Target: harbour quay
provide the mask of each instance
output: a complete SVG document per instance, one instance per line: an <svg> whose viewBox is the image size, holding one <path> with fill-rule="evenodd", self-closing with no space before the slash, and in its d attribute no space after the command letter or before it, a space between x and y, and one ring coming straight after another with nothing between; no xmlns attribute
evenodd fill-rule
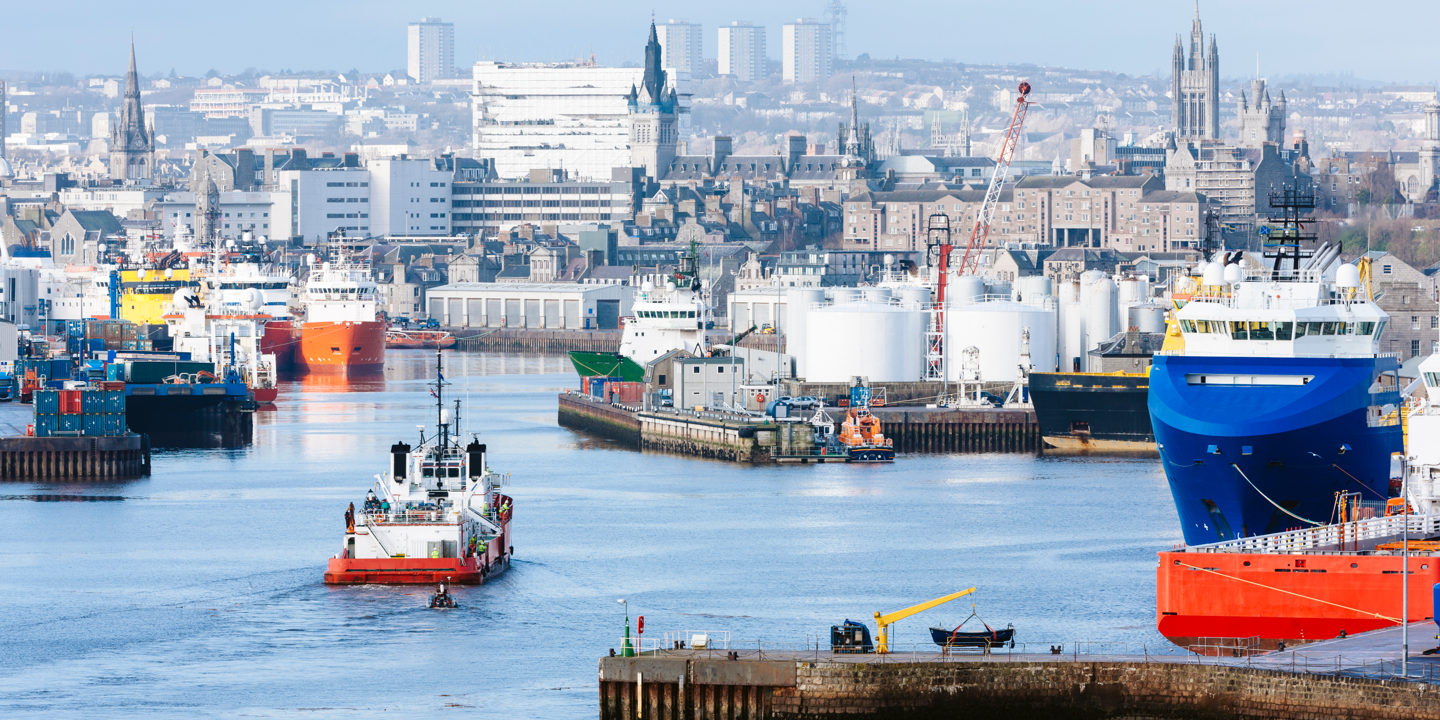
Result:
<svg viewBox="0 0 1440 720"><path fill-rule="evenodd" d="M11 402L0 405L0 479L9 480L38 478L57 479L110 479L135 478L149 475L151 467L150 443L147 436L134 433L112 436L37 437L26 434L26 425L33 421L28 405Z"/></svg>
<svg viewBox="0 0 1440 720"><path fill-rule="evenodd" d="M766 642L696 650L658 650L631 657L602 657L599 661L599 719L604 720L698 720L743 718L755 720L817 720L830 717L918 719L925 718L1252 718L1258 720L1295 720L1303 718L1345 718L1369 720L1440 718L1440 662L1428 657L1411 657L1408 680L1399 676L1397 627L1306 647L1302 652L1273 652L1241 657L1086 652L1089 644L1026 645L1023 652L896 652L884 655L835 653L824 650L776 650ZM1425 632L1417 623L1411 633Z"/></svg>
<svg viewBox="0 0 1440 720"><path fill-rule="evenodd" d="M812 426L802 422L782 422L731 413L677 410L669 408L646 410L576 392L567 392L559 395L559 424L604 436L635 448L750 463L787 462L804 463L829 461L816 447ZM977 408L871 407L871 411L898 452L931 453L996 452L1038 453L1041 437L1033 408Z"/></svg>

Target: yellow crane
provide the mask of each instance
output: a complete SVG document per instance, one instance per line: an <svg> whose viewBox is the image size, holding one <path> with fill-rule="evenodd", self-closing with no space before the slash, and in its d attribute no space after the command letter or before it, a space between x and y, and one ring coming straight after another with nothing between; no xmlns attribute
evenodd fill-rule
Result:
<svg viewBox="0 0 1440 720"><path fill-rule="evenodd" d="M874 614L878 632L876 652L882 654L888 653L888 626L898 621L916 614L975 592L977 588L973 587L968 589L916 605L902 610L887 614L883 614L878 611Z"/></svg>

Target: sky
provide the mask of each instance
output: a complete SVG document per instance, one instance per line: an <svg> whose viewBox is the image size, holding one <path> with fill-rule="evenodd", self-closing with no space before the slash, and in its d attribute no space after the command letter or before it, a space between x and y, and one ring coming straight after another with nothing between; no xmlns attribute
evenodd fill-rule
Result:
<svg viewBox="0 0 1440 720"><path fill-rule="evenodd" d="M406 24L427 15L455 23L457 65L464 67L479 59L538 62L594 56L603 66L641 61L650 17L684 19L704 25L704 56L716 57L716 26L744 19L766 27L770 57L779 58L781 25L801 17L823 17L824 1L732 0L723 3L562 0L496 2L492 0L248 0L242 3L201 3L177 0L24 2L10 0L1 11L0 71L69 71L80 75L124 73L129 32L134 29L140 73L238 73L246 68L385 72L405 66ZM849 54L982 63L1029 63L1139 74L1167 73L1175 34L1189 35L1195 4L1190 0L925 0L849 0ZM1337 74L1378 81L1433 84L1440 73L1440 46L1404 29L1434 28L1440 20L1440 3L1433 0L1201 0L1203 30L1218 37L1222 77L1253 78L1258 58L1262 77Z"/></svg>

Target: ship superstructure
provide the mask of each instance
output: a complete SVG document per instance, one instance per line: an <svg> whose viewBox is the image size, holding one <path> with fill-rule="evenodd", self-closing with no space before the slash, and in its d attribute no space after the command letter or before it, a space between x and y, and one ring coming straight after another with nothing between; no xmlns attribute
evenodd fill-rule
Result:
<svg viewBox="0 0 1440 720"><path fill-rule="evenodd" d="M635 298L632 314L626 321L618 353L570 352L570 358L581 377L596 376L617 377L629 382L643 381L645 365L674 350L683 350L696 357L704 357L710 352L713 317L703 295L697 269L698 255L693 242L689 253L681 257L676 272L659 285L651 281L643 282Z"/></svg>
<svg viewBox="0 0 1440 720"><path fill-rule="evenodd" d="M443 371L437 350L437 379L432 385L436 401L436 426L433 434L423 434L417 447L402 442L391 445L389 470L377 476L371 491L358 510L352 502L345 515L345 531L342 551L330 559L324 578L327 584L478 584L509 567L513 541L510 531L511 499L499 491L509 477L492 473L487 465L487 447L474 438L463 444L458 428L458 401L453 415L445 405Z"/></svg>
<svg viewBox="0 0 1440 720"><path fill-rule="evenodd" d="M1313 206L1313 196L1288 189L1271 203L1286 213L1266 252L1273 268L1246 268L1237 252L1205 268L1203 286L1176 315L1184 340L1184 350L1157 353L1151 367L1148 403L1155 437L1187 542L1196 545L1321 525L1329 515L1337 492L1358 492L1368 501L1384 501L1389 493L1389 458L1402 444L1395 379L1396 357L1380 351L1388 316L1367 296L1356 265L1338 266L1338 247L1305 248L1298 210Z"/></svg>
<svg viewBox="0 0 1440 720"><path fill-rule="evenodd" d="M371 277L369 266L342 259L337 261L326 261L313 266L301 297L305 316L300 328L300 337L294 360L297 369L313 373L336 374L357 374L376 373L383 370L385 343L385 324L378 319L378 287Z"/></svg>

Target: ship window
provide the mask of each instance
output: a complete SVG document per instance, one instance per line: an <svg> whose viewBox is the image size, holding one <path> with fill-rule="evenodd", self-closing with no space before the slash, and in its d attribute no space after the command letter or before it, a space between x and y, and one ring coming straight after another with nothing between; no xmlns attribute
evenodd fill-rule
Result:
<svg viewBox="0 0 1440 720"><path fill-rule="evenodd" d="M1294 338L1298 340L1306 335L1306 331L1307 323L1303 322L1297 322L1295 325L1295 329Z"/></svg>
<svg viewBox="0 0 1440 720"><path fill-rule="evenodd" d="M1308 325L1307 334L1313 336L1321 334L1321 330L1323 323L1319 322L1309 322Z"/></svg>
<svg viewBox="0 0 1440 720"><path fill-rule="evenodd" d="M1337 334L1337 326L1343 325L1341 323L1333 322L1325 322L1321 324L1322 326L1322 330L1321 334L1324 335L1329 336ZM1340 328L1342 333L1343 335L1343 328Z"/></svg>
<svg viewBox="0 0 1440 720"><path fill-rule="evenodd" d="M1367 336L1374 334L1375 324L1374 322L1360 322L1358 325L1358 334Z"/></svg>
<svg viewBox="0 0 1440 720"><path fill-rule="evenodd" d="M1272 322L1271 324L1274 328L1275 340L1281 340L1288 341L1292 339L1292 330L1295 323L1289 322Z"/></svg>
<svg viewBox="0 0 1440 720"><path fill-rule="evenodd" d="M1430 387L1440 387L1440 373L1430 372L1425 372L1424 376L1426 384Z"/></svg>
<svg viewBox="0 0 1440 720"><path fill-rule="evenodd" d="M1180 319L1180 323L1182 331L1187 332L1195 332L1195 326L1194 322L1186 319Z"/></svg>
<svg viewBox="0 0 1440 720"><path fill-rule="evenodd" d="M1247 339L1247 323L1240 321L1231 321L1232 338L1238 340L1243 340Z"/></svg>
<svg viewBox="0 0 1440 720"><path fill-rule="evenodd" d="M1262 321L1252 321L1248 323L1249 329L1249 339L1254 340L1274 340L1273 323Z"/></svg>

